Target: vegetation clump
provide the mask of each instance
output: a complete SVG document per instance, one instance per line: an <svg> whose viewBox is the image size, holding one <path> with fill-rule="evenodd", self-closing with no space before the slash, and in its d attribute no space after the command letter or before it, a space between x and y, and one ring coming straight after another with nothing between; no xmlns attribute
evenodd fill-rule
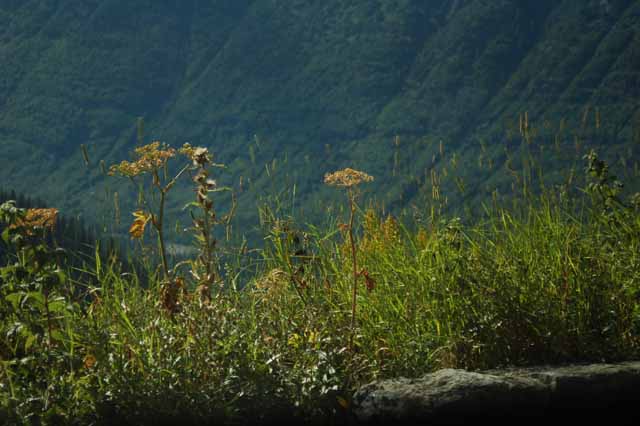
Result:
<svg viewBox="0 0 640 426"><path fill-rule="evenodd" d="M348 233L353 269L352 301L351 306L352 311L351 322L351 335L348 348L352 349L353 339L353 334L355 331L357 296L358 277L361 275L367 277L367 288L372 289L372 281L366 270L358 271L357 262L356 245L354 235L354 222L356 210L355 187L364 182L369 182L373 181L373 177L363 172L348 168L325 175L324 182L328 185L346 188L349 201L349 222L345 227Z"/></svg>
<svg viewBox="0 0 640 426"><path fill-rule="evenodd" d="M640 196L623 193L621 184L595 152L588 153L582 187L544 187L534 195L528 181L518 204L485 206L487 216L472 222L431 212L429 220L406 223L371 207L359 208L357 186L374 179L365 173L348 168L325 176L324 183L344 189L348 197L348 224L336 220L327 228L299 225L268 207L260 210L269 226L259 256L249 256L245 247L221 253L218 239L228 232L233 209L223 216L216 211L214 197L230 191L212 178L212 169L225 169L206 148L185 146L178 150L156 143L137 148L134 161L112 166L111 171L132 181L141 192L129 236L143 245L146 225L151 224L157 236L157 266L147 275L125 271L114 257L105 262L99 251L82 272L93 280L78 280L65 261L66 252L45 238L56 224L57 210L25 210L8 201L0 206L1 235L12 256L0 269L0 417L13 424L164 423L179 419L192 423L254 423L280 416L348 421L353 391L373 379L420 375L444 367L475 369L566 362L637 359L640 354ZM197 254L193 258L173 263L166 253L164 207L174 182L188 174L194 186L194 201L188 204ZM184 156L187 161L172 174L169 160Z"/></svg>

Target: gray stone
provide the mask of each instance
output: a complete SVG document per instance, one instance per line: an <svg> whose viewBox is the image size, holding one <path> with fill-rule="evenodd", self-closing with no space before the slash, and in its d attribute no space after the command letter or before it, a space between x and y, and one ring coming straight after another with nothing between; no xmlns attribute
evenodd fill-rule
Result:
<svg viewBox="0 0 640 426"><path fill-rule="evenodd" d="M564 413L591 419L595 415L615 404L622 404L615 409L628 408L631 414L640 402L640 362L629 362L618 364L602 364L496 370L481 372L471 372L463 370L445 369L414 379L401 378L374 382L361 388L354 396L354 413L359 423L370 424L418 423L431 424L459 424L471 418L548 418Z"/></svg>

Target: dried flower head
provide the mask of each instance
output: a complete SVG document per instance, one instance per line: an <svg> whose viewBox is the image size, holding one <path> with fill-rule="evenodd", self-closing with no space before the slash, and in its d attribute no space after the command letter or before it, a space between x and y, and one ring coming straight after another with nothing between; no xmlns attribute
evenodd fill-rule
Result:
<svg viewBox="0 0 640 426"><path fill-rule="evenodd" d="M358 185L364 182L370 182L375 179L373 177L363 172L349 168L347 168L331 173L327 173L324 178L324 183L331 186L347 187L348 188Z"/></svg>
<svg viewBox="0 0 640 426"><path fill-rule="evenodd" d="M170 314L175 314L181 311L181 300L184 295L185 287L184 279L180 277L177 277L164 283L161 289L161 303L163 308Z"/></svg>
<svg viewBox="0 0 640 426"><path fill-rule="evenodd" d="M55 228L57 220L58 210L54 208L31 208L26 211L25 216L9 227L11 229L22 229L28 235L32 235L36 229L47 229L52 230Z"/></svg>
<svg viewBox="0 0 640 426"><path fill-rule="evenodd" d="M185 143L179 152L192 160L194 166L201 167L211 163L212 157L207 148L201 147L193 147L189 144Z"/></svg>
<svg viewBox="0 0 640 426"><path fill-rule="evenodd" d="M138 159L134 162L124 161L117 165L112 165L109 170L109 175L113 176L117 173L126 177L134 177L164 166L169 159L175 156L176 152L175 149L171 148L164 144L162 145L157 141L152 143L135 149L135 155Z"/></svg>
<svg viewBox="0 0 640 426"><path fill-rule="evenodd" d="M371 277L369 272L365 269L363 269L360 273L359 275L364 277L365 281L365 285L366 287L368 292L372 292L374 290L375 286L375 280Z"/></svg>
<svg viewBox="0 0 640 426"><path fill-rule="evenodd" d="M194 165L197 165L202 166L210 162L211 160L209 153L207 148L199 147L200 148L196 148L193 154L193 159Z"/></svg>
<svg viewBox="0 0 640 426"><path fill-rule="evenodd" d="M179 150L179 153L189 158L191 158L193 157L193 153L195 149L189 143L185 143Z"/></svg>

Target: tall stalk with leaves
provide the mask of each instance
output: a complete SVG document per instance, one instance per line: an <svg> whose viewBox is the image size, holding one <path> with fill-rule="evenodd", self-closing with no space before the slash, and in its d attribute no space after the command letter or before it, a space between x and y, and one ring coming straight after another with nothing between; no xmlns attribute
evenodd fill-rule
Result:
<svg viewBox="0 0 640 426"><path fill-rule="evenodd" d="M191 274L198 284L198 292L203 300L209 299L213 283L220 282L220 278L215 250L217 245L217 241L214 228L218 225L226 225L228 234L228 228L235 211L236 203L233 194L231 209L226 215L218 216L211 194L226 191L231 191L231 188L219 186L216 180L210 178L210 168L225 168L224 164L213 163L213 156L207 148L199 147L195 148L186 143L179 151L192 160L192 166L190 170L193 174L193 180L195 184L196 200L184 206L199 208L200 214L194 214L194 210L190 212L193 224L194 235L200 253L195 260L186 262L191 264Z"/></svg>
<svg viewBox="0 0 640 426"><path fill-rule="evenodd" d="M323 181L328 185L345 188L349 202L349 221L345 227L349 237L349 242L351 250L353 279L352 291L351 314L351 333L349 341L349 349L353 350L353 336L355 331L356 319L357 291L358 278L361 275L368 277L366 271L358 272L356 249L356 244L353 231L356 208L357 186L362 183L373 181L373 177L363 172L349 168L326 174Z"/></svg>
<svg viewBox="0 0 640 426"><path fill-rule="evenodd" d="M136 148L134 161L124 161L110 167L109 175L118 175L128 178L138 189L141 208L133 213L135 218L129 230L130 238L139 239L143 237L146 226L150 223L157 234L158 248L163 276L162 303L166 310L174 314L179 310L178 295L184 285L184 279L177 275L178 267L189 263L191 275L203 300L209 300L213 284L221 281L216 254L217 240L215 234L216 225L226 225L227 237L230 232L230 224L235 211L235 198L232 194L231 209L226 215L218 216L211 194L224 191L231 191L230 187L220 187L214 179L210 178L211 168L225 168L223 164L214 163L212 154L205 148L185 144L178 151L158 141ZM165 223L165 207L168 194L180 178L188 172L195 183L196 200L189 203L184 208L195 207L190 213L193 225L191 229L195 237L199 253L195 259L182 262L171 268L167 259L164 227ZM181 167L174 176L169 174L169 161L179 153L190 161ZM145 184L144 175L151 176L150 183Z"/></svg>
<svg viewBox="0 0 640 426"><path fill-rule="evenodd" d="M2 233L2 240L8 245L13 245L16 249L16 262L7 267L0 269L0 275L2 279L12 283L3 289L6 294L5 300L10 302L18 316L27 313L29 318L36 317L33 321L26 321L25 324L33 324L38 322L38 316L44 319L43 333L46 337L47 355L52 348L54 337L54 318L58 312L52 302L58 300L60 286L66 281L66 277L58 265L57 256L61 251L53 249L46 244L47 234L55 228L58 211L52 208L25 209L16 207L13 200L0 205L0 223L7 225ZM28 309L18 309L19 305Z"/></svg>
<svg viewBox="0 0 640 426"><path fill-rule="evenodd" d="M176 155L176 150L156 141L149 144L135 149L135 161L123 161L116 165L112 165L109 170L109 176L118 175L128 178L138 190L142 208L133 213L135 219L128 231L132 239L141 239L147 224L151 223L157 235L158 241L158 251L161 258L163 275L166 280L170 277L170 273L166 253L166 246L164 229L165 206L168 193L182 175L189 169L190 165L185 165L174 177L169 177L168 170L168 161ZM145 194L145 186L140 177L146 175L151 175L151 182L152 200L148 199ZM152 205L153 199L157 199L157 206Z"/></svg>

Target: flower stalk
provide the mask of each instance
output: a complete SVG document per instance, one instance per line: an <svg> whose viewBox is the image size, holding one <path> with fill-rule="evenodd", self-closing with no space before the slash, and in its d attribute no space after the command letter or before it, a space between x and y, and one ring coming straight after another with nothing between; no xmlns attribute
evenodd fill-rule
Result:
<svg viewBox="0 0 640 426"><path fill-rule="evenodd" d="M324 181L327 185L345 188L349 201L349 223L347 227L351 252L353 277L352 289L350 334L348 347L350 351L353 351L353 342L356 325L357 289L359 275L357 263L357 257L355 237L353 233L356 208L356 198L355 187L362 183L373 181L373 177L363 172L347 168L336 172L325 175Z"/></svg>

